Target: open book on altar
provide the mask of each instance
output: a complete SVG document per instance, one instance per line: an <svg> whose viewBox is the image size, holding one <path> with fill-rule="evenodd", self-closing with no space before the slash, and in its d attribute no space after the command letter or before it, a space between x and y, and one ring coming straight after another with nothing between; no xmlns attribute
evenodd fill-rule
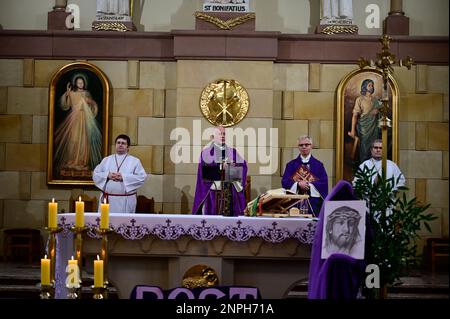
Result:
<svg viewBox="0 0 450 319"><path fill-rule="evenodd" d="M307 212L307 205L309 205L309 196L296 194L286 189L281 188L279 189L269 190L248 203L245 211L245 215L250 216L286 217L312 217L312 215L304 214L299 213L303 210L295 206L306 207Z"/></svg>

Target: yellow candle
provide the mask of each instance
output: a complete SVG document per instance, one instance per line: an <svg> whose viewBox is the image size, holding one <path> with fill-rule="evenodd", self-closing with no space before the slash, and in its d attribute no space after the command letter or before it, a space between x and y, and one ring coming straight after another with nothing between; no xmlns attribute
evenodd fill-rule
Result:
<svg viewBox="0 0 450 319"><path fill-rule="evenodd" d="M54 200L54 198L53 197L52 202L48 203L48 227L51 228L56 228L57 226L57 211L58 205Z"/></svg>
<svg viewBox="0 0 450 319"><path fill-rule="evenodd" d="M66 279L66 286L69 288L79 288L80 284L79 283L79 270L77 260L75 260L72 255L72 259L68 260L68 266L66 271L68 275Z"/></svg>
<svg viewBox="0 0 450 319"><path fill-rule="evenodd" d="M103 267L103 260L94 260L94 287L103 287L104 283L103 274L104 276ZM96 257L99 258L99 256Z"/></svg>
<svg viewBox="0 0 450 319"><path fill-rule="evenodd" d="M103 229L108 229L109 227L109 204L106 203L106 199L102 205L101 203L101 217L100 228Z"/></svg>
<svg viewBox="0 0 450 319"><path fill-rule="evenodd" d="M76 216L75 217L75 226L78 227L84 227L84 203L85 202L81 201L81 197L79 197L79 201L76 201L75 212Z"/></svg>
<svg viewBox="0 0 450 319"><path fill-rule="evenodd" d="M41 260L41 285L50 285L50 259L47 258L47 255L44 255L46 256L42 259Z"/></svg>
<svg viewBox="0 0 450 319"><path fill-rule="evenodd" d="M70 258L68 261L68 265L77 265L78 267L78 262L77 260L73 258L73 255L71 260Z"/></svg>

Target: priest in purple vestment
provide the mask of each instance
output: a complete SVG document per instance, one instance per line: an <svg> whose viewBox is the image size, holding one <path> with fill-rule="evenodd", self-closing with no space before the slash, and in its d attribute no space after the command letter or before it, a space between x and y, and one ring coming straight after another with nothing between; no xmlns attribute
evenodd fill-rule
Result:
<svg viewBox="0 0 450 319"><path fill-rule="evenodd" d="M290 190L295 193L309 195L308 213L318 217L324 198L328 195L328 177L325 169L323 163L312 156L311 151L313 147L313 142L311 137L307 136L300 136L298 139L298 145L300 153L297 158L287 163L282 179L282 187Z"/></svg>
<svg viewBox="0 0 450 319"><path fill-rule="evenodd" d="M218 201L222 185L220 179L213 173L215 172L219 173L222 167L227 172L231 172L238 175L236 179L231 181L227 185L231 191L227 204L229 208L228 212L230 216L237 216L242 215L246 206L245 193L244 194L247 172L247 163L238 153L235 149L230 147L225 144L225 128L221 126L214 128L214 140L202 151L198 167L197 181L192 214L216 215L221 214ZM203 176L207 172L213 172L210 176Z"/></svg>

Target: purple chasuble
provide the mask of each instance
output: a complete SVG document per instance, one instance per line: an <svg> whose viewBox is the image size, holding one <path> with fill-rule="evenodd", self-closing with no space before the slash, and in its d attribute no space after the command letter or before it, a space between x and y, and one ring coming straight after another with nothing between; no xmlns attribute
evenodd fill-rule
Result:
<svg viewBox="0 0 450 319"><path fill-rule="evenodd" d="M328 177L325 169L323 163L311 156L307 164L303 164L302 161L300 154L298 157L291 161L287 163L282 179L282 187L286 189L290 189L293 185L295 183L292 177L297 171L303 165L304 169L309 171L316 179L315 181L311 182L316 188L320 194L321 194L322 198L314 197L310 197L309 200L312 207L308 207L308 213L316 217L319 213L322 205L323 200L327 196L328 192ZM307 195L311 195L309 191Z"/></svg>
<svg viewBox="0 0 450 319"><path fill-rule="evenodd" d="M214 147L214 143L210 146L202 151L198 168L196 188L192 214L218 215L216 204L216 191L214 189L213 182L203 179L202 170L202 165L215 166L219 167L219 163L215 162L217 158L220 158L221 154L214 154L218 151L218 147ZM242 179L241 181L243 189L241 192L237 192L234 186L231 184L232 194L232 216L242 216L246 206L245 193L245 189L247 173L247 163L237 152L235 148L226 147L225 152L229 162L235 163L236 166L242 166Z"/></svg>

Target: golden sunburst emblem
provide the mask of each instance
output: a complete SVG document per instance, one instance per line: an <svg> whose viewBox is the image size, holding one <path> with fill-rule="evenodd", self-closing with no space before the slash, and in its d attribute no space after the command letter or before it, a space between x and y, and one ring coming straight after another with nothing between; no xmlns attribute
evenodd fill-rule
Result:
<svg viewBox="0 0 450 319"><path fill-rule="evenodd" d="M209 83L202 91L200 99L200 107L203 115L209 122L215 126L219 126L220 125L226 127L232 126L240 122L247 114L249 106L249 99L248 94L244 87L238 82L234 80L225 80L222 79Z"/></svg>

